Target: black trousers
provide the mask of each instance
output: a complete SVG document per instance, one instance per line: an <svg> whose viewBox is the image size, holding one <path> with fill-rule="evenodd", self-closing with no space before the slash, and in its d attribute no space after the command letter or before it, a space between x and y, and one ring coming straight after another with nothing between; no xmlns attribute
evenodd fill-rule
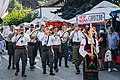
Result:
<svg viewBox="0 0 120 80"><path fill-rule="evenodd" d="M42 56L42 43L40 41L36 44L38 44L38 48L40 55L41 58Z"/></svg>
<svg viewBox="0 0 120 80"><path fill-rule="evenodd" d="M13 67L14 67L14 59L15 47L15 43L11 42L7 42L9 43L6 45L8 48L9 61L9 66L11 66L11 62Z"/></svg>
<svg viewBox="0 0 120 80"><path fill-rule="evenodd" d="M46 70L46 66L49 59L49 63L50 71L53 71L53 67L54 59L54 55L49 47L49 50L44 51L42 48L42 58L41 56L42 60L42 64L43 70Z"/></svg>
<svg viewBox="0 0 120 80"><path fill-rule="evenodd" d="M58 69L58 60L60 57L60 55L59 48L53 48L54 54L54 69Z"/></svg>
<svg viewBox="0 0 120 80"><path fill-rule="evenodd" d="M28 55L30 66L33 66L35 62L35 58L37 55L37 43L28 43Z"/></svg>
<svg viewBox="0 0 120 80"><path fill-rule="evenodd" d="M68 43L63 43L65 44L61 44L61 52L59 58L60 56L59 64L61 64L62 57L64 57L65 61L65 65L67 65L68 57L67 44Z"/></svg>

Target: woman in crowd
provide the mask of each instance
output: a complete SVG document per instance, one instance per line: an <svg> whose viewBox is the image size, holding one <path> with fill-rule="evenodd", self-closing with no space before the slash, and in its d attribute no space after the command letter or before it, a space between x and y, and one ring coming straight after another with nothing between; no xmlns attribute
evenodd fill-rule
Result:
<svg viewBox="0 0 120 80"><path fill-rule="evenodd" d="M83 67L83 80L99 80L98 75L98 58L96 54L97 53L99 52L98 43L98 41L94 38L93 37L94 33L93 28L88 27L86 30L86 34L84 34L85 38L84 36L83 38L80 45L79 52L84 58Z"/></svg>

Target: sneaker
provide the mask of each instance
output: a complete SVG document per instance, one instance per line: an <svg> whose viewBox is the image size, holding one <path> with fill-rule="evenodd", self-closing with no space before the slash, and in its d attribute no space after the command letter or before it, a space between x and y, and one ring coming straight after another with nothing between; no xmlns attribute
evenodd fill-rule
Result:
<svg viewBox="0 0 120 80"><path fill-rule="evenodd" d="M111 70L118 72L118 69L114 68Z"/></svg>
<svg viewBox="0 0 120 80"><path fill-rule="evenodd" d="M111 68L108 68L108 72L111 72Z"/></svg>

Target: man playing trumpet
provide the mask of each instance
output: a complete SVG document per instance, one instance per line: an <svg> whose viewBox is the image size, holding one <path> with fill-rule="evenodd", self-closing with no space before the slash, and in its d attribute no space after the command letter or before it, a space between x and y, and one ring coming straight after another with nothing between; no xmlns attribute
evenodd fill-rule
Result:
<svg viewBox="0 0 120 80"><path fill-rule="evenodd" d="M25 73L27 62L27 49L26 45L27 47L27 42L31 41L30 40L29 35L23 32L25 32L25 31L23 26L20 27L20 32L19 33L15 33L17 34L13 37L12 42L16 42L15 56L15 60L16 68L15 76L17 76L20 70L19 65L20 59L21 57L22 63L22 77L27 77L27 75Z"/></svg>
<svg viewBox="0 0 120 80"><path fill-rule="evenodd" d="M52 43L53 45L52 40L52 35L50 35L50 31L49 27L46 26L43 33L41 33L41 34L38 38L41 43L42 43L42 47L40 48L42 48L41 52L42 50L41 56L42 60L41 58L42 62L43 74L46 74L46 66L48 61L49 61L50 73L50 75L54 75L52 76L56 75L53 73L53 68L54 58L54 54L52 50L53 50L52 47Z"/></svg>
<svg viewBox="0 0 120 80"><path fill-rule="evenodd" d="M72 54L73 62L75 63L76 73L76 74L80 74L80 70L79 67L81 63L83 58L79 53L79 51L80 43L82 39L82 35L83 35L81 31L79 30L79 26L76 24L74 24L74 29L70 34L70 39L71 39L73 43L72 44L73 50Z"/></svg>

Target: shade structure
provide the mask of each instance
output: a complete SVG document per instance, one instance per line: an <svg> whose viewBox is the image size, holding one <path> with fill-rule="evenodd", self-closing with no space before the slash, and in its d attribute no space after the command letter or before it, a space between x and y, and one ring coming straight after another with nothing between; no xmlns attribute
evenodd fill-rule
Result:
<svg viewBox="0 0 120 80"><path fill-rule="evenodd" d="M116 32L120 32L120 8L119 10L113 11L110 13L110 15L112 18L112 25L114 28Z"/></svg>
<svg viewBox="0 0 120 80"><path fill-rule="evenodd" d="M55 13L55 17L54 15L50 20L51 21L61 21L59 22L68 21L64 19L63 19L56 14Z"/></svg>
<svg viewBox="0 0 120 80"><path fill-rule="evenodd" d="M99 13L105 13L105 19L110 19L112 17L109 15L111 12L112 11L119 10L120 8L116 5L110 2L106 1L103 1L101 2L92 8L91 10L84 13L82 14L86 14ZM68 21L71 23L76 23L76 17L75 17L71 19Z"/></svg>
<svg viewBox="0 0 120 80"><path fill-rule="evenodd" d="M109 15L112 11L119 10L120 8L118 6L110 2L106 1L103 1L101 2L95 6L89 11L84 13L85 14L98 13L105 13L105 19L110 19L112 17Z"/></svg>
<svg viewBox="0 0 120 80"><path fill-rule="evenodd" d="M35 24L37 20L38 20L40 19L36 18L31 22L29 23L31 24Z"/></svg>
<svg viewBox="0 0 120 80"><path fill-rule="evenodd" d="M0 0L0 18L3 16L7 9L9 4L9 0ZM0 23L2 23L2 19L1 18Z"/></svg>

